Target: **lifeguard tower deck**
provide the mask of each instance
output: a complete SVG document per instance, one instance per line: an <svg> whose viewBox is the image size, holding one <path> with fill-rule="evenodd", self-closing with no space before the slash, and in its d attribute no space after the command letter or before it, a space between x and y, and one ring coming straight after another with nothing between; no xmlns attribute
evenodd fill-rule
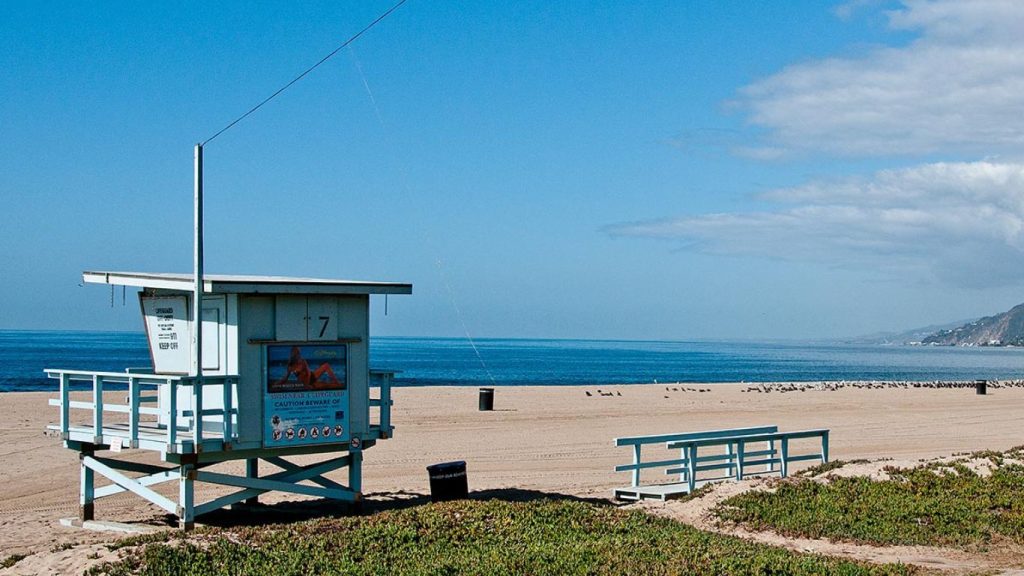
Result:
<svg viewBox="0 0 1024 576"><path fill-rule="evenodd" d="M371 294L411 294L411 284L255 276L203 276L201 306L201 372L191 376L195 284L193 275L110 272L84 272L84 282L137 287L153 365L150 373L127 366L125 372L92 372L47 368L48 376L60 381L59 397L49 402L60 409L59 424L49 427L60 432L65 446L80 454L80 518L93 520L95 499L130 491L178 517L181 528L192 528L196 516L242 501L253 502L262 492L279 491L357 503L362 497L361 470L363 451L392 436L390 387L393 371L369 370L369 298ZM195 481L231 487L236 490L203 503L194 502ZM245 460L245 476L210 471L210 466L233 460ZM158 453L163 465L141 464L127 456L133 449ZM301 466L285 459L302 454L327 454L328 460ZM92 389L85 400L72 398L72 384L85 382ZM177 498L157 492L153 485L178 481ZM347 485L325 477L325 473L348 467ZM281 470L260 477L260 459ZM96 472L112 483L96 487ZM374 398L370 388L380 389Z"/></svg>

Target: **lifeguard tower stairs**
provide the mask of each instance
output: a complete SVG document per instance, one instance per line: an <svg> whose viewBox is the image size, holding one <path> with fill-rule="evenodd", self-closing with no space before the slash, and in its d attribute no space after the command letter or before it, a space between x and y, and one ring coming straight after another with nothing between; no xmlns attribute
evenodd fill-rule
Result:
<svg viewBox="0 0 1024 576"><path fill-rule="evenodd" d="M80 520L93 520L95 500L129 491L178 517L181 528L191 529L197 516L243 501L254 502L263 492L278 491L354 503L361 501L363 452L393 434L390 416L392 371L369 369L369 298L371 294L411 294L411 284L255 276L203 276L201 301L201 376L190 376L194 310L194 277L186 274L84 272L84 282L137 287L153 365L152 371L98 372L47 368L48 376L59 381L59 397L49 401L60 410L59 424L50 426L80 458ZM206 502L196 503L195 483L223 486ZM211 470L216 464L244 460L244 474ZM302 466L289 460L291 456L325 454L327 459ZM159 454L159 463L140 463L137 450ZM347 483L326 477L327 473L347 467ZM260 460L280 469L261 477ZM177 491L159 485L176 481ZM96 486L96 474L110 482Z"/></svg>

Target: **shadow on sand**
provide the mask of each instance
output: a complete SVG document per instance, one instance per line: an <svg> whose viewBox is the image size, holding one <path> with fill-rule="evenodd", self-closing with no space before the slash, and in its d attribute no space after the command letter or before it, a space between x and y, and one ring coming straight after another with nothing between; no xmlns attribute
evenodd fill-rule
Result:
<svg viewBox="0 0 1024 576"><path fill-rule="evenodd" d="M197 524L222 528L276 524L286 524L316 519L332 518L359 515L370 515L386 511L403 509L430 504L431 500L428 494L404 491L368 494L365 500L359 505L323 500L287 501L271 504L243 505L211 512L198 519ZM570 500L605 506L614 506L614 502L599 498L585 498L562 494L512 488L505 488L470 492L468 500L501 500L509 502L527 502L539 500ZM175 517L169 515L166 520L169 526L176 523Z"/></svg>

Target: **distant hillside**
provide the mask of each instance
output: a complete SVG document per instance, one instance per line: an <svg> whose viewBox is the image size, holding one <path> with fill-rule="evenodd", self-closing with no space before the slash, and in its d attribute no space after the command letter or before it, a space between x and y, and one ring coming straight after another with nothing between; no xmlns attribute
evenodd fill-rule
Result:
<svg viewBox="0 0 1024 576"><path fill-rule="evenodd" d="M961 321L932 325L900 332L882 332L851 338L847 338L840 340L846 344L871 345L877 344L886 345L918 344L926 338L939 332L953 329L974 321L971 320L961 320Z"/></svg>
<svg viewBox="0 0 1024 576"><path fill-rule="evenodd" d="M974 321L955 328L940 330L921 340L921 344L960 346L1019 346L1024 345L1024 303L1006 312Z"/></svg>

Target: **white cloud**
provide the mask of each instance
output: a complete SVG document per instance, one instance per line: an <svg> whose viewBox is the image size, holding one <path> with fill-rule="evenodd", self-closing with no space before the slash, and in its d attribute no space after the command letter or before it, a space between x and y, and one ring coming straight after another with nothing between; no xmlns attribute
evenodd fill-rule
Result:
<svg viewBox="0 0 1024 576"><path fill-rule="evenodd" d="M886 13L891 30L912 32L915 39L904 46L871 48L861 55L799 63L741 89L739 103L763 139L755 145L731 146L733 154L764 161L796 154L859 156L929 155L948 158L1024 158L1024 7L1019 0L903 0L897 9ZM875 270L903 279L936 279L955 286L984 287L1024 283L1024 162L1006 161L934 162L861 176L819 180L759 195L760 200L774 206L769 210L696 215L615 225L607 228L612 235L660 238L683 243L687 249L706 253L821 262L836 266ZM875 0L852 0L836 8L839 16L847 19L863 11L878 9Z"/></svg>
<svg viewBox="0 0 1024 576"><path fill-rule="evenodd" d="M794 65L741 89L738 103L747 111L749 123L766 130L766 146L774 157L779 149L790 151L818 151L846 155L927 154L937 152L955 152L977 154L1024 150L1024 30L1024 11L1019 0L905 0L900 9L887 13L891 29L918 33L917 39L904 47L881 47L855 58L833 58ZM840 14L850 14L860 1L840 6ZM758 156L748 148L743 154Z"/></svg>
<svg viewBox="0 0 1024 576"><path fill-rule="evenodd" d="M715 254L762 256L781 259L821 261L839 266L863 267L905 275L928 275L959 286L987 286L1024 280L1024 164L983 162L931 163L909 168L879 172L869 178L849 178L833 181L814 181L798 187L769 191L761 199L779 204L779 210L741 213L720 213L615 225L607 229L612 235L659 238L681 241L690 249Z"/></svg>

